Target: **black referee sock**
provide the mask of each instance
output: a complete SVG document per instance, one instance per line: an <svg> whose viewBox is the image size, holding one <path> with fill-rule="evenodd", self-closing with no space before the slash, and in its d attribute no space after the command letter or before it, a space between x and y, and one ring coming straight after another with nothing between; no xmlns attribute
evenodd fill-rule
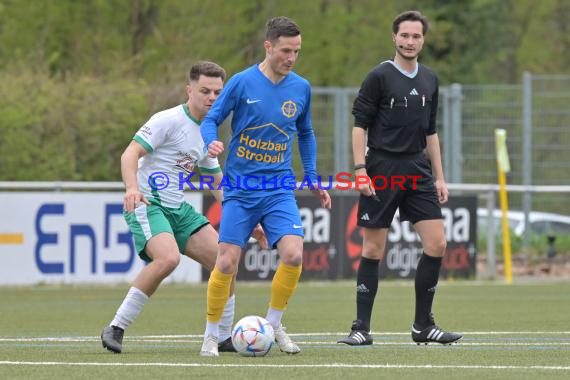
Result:
<svg viewBox="0 0 570 380"><path fill-rule="evenodd" d="M363 323L362 328L367 331L370 331L370 323L372 310L378 287L379 275L379 266L380 260L370 259L361 256L360 265L357 274L356 302L357 306L357 319Z"/></svg>
<svg viewBox="0 0 570 380"><path fill-rule="evenodd" d="M427 255L424 251L418 264L415 279L416 306L415 315L415 323L416 328L421 329L428 327L431 323L429 318L435 293L442 261L442 257L434 257Z"/></svg>

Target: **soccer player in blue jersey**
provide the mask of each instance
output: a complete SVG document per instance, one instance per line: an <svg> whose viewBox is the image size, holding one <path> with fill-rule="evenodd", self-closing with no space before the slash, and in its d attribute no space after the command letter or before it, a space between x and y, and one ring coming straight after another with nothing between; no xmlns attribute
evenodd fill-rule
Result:
<svg viewBox="0 0 570 380"><path fill-rule="evenodd" d="M210 157L217 157L224 149L223 143L218 140L218 127L233 110L232 135L225 167L224 199L222 217L220 225L220 241L217 262L208 282L207 299L207 324L202 348L200 354L204 356L218 356L218 327L225 304L230 292L231 279L237 270L240 256L255 226L260 222L265 231L270 247L278 250L280 263L272 281L271 298L266 318L274 328L277 343L281 351L291 354L300 352L299 347L290 339L281 323L282 316L289 300L297 286L301 272L304 234L296 201L292 189L286 185L294 176L291 166L292 143L296 132L305 174L313 183L317 184L316 165L316 144L310 118L311 90L309 82L292 71L301 47L301 32L296 23L287 17L276 17L268 21L264 45L266 56L262 63L254 65L232 77L201 125L201 132ZM330 194L315 187L312 191L321 201L322 207L331 208Z"/></svg>

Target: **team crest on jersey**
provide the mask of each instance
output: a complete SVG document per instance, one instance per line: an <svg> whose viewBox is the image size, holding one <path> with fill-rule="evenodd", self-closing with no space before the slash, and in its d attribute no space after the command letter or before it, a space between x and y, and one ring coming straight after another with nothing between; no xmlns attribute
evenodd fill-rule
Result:
<svg viewBox="0 0 570 380"><path fill-rule="evenodd" d="M187 173L192 173L194 170L197 162L198 161L191 156L191 155L180 152L177 153L182 156L181 158L176 160L176 166L180 168L186 172Z"/></svg>
<svg viewBox="0 0 570 380"><path fill-rule="evenodd" d="M286 117L290 118L294 117L297 111L297 107L295 103L291 100L288 100L283 103L281 108L282 112Z"/></svg>

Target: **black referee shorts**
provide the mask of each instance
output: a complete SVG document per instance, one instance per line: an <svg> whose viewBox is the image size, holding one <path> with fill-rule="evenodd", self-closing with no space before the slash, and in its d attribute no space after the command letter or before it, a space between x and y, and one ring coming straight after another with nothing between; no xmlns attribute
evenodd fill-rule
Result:
<svg viewBox="0 0 570 380"><path fill-rule="evenodd" d="M412 154L394 154L369 150L366 159L366 167L368 175L376 185L376 197L367 197L361 194L359 201L357 224L362 227L371 228L389 228L397 209L399 208L400 220L415 223L424 220L443 219L429 160L423 152Z"/></svg>

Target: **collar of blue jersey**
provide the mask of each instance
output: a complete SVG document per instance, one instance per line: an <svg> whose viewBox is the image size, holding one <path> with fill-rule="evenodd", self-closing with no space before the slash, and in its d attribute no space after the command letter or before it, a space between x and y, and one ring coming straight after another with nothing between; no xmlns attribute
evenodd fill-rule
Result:
<svg viewBox="0 0 570 380"><path fill-rule="evenodd" d="M404 75L408 77L413 79L417 75L419 66L418 62L416 62L416 66L414 71L410 73L406 71L399 66L392 60L388 60L383 62L384 63L389 63L391 64Z"/></svg>
<svg viewBox="0 0 570 380"><path fill-rule="evenodd" d="M277 83L275 83L264 74L259 67L260 63L257 63L253 65L254 71L256 71L258 74L259 75L265 79L265 81L273 86L279 86L283 84L288 78L290 76L291 72L285 76L284 76L282 80Z"/></svg>

